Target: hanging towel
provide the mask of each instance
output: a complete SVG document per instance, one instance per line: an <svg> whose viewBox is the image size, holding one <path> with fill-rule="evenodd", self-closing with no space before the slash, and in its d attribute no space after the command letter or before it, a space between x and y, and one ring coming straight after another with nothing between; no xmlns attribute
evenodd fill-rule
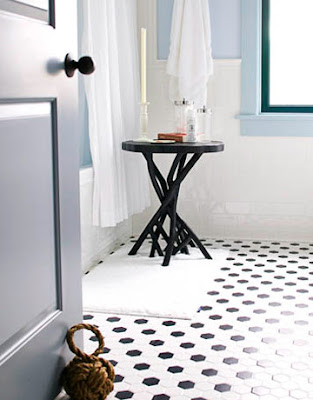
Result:
<svg viewBox="0 0 313 400"><path fill-rule="evenodd" d="M170 76L170 98L172 101L186 99L190 101L194 101L197 108L207 104L207 83L210 76L213 72L213 63L211 47L211 34L210 17L208 0L175 0L174 4L172 21L170 51L167 64L167 72Z"/></svg>

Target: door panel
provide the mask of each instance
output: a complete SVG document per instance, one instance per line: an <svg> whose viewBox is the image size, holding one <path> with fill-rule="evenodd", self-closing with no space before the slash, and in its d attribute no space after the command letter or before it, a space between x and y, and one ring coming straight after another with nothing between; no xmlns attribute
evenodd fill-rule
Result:
<svg viewBox="0 0 313 400"><path fill-rule="evenodd" d="M64 57L69 52L76 54L76 0L49 2L51 8L48 12L34 6L34 0L18 2L0 0L0 37L7 39L0 41L1 60L0 67L0 259L1 270L0 291L1 310L0 315L0 400L52 400L59 390L59 377L62 369L71 356L64 342L67 328L81 321L80 227L79 220L79 140L77 128L77 77L70 79L64 74ZM46 12L46 20L39 19L36 11Z"/></svg>
<svg viewBox="0 0 313 400"><path fill-rule="evenodd" d="M9 347L5 344L14 334L16 343L20 338L19 332L22 331L24 339L27 339L26 326L29 330L58 309L61 302L57 295L57 281L59 274L59 267L56 262L56 244L59 240L58 233L55 228L55 204L59 204L54 195L54 176L58 176L54 170L52 127L51 108L49 103L31 104L32 110L27 111L28 117L19 116L19 111L24 114L21 107L27 108L27 104L20 104L0 105L0 147L3 153L0 162L0 169L6 172L6 179L2 179L0 218L1 222L0 229L0 248L1 260L6 267L6 280L0 280L0 291L10 306L10 313L6 313L4 317L0 340L0 346ZM15 343L10 343L10 347L14 350ZM49 114L43 116L44 111ZM24 305L22 310L20 304Z"/></svg>
<svg viewBox="0 0 313 400"><path fill-rule="evenodd" d="M23 3L28 5L31 6L41 9L45 10L49 10L49 0L11 0L19 3Z"/></svg>
<svg viewBox="0 0 313 400"><path fill-rule="evenodd" d="M48 23L52 20L51 16L54 16L52 11L53 9L49 7L49 0L0 0L0 10L12 13L26 17L36 19Z"/></svg>

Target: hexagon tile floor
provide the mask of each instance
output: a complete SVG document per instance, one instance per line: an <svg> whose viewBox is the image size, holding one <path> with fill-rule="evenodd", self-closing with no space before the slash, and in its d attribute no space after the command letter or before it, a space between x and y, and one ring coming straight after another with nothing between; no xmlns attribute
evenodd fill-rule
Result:
<svg viewBox="0 0 313 400"><path fill-rule="evenodd" d="M312 307L313 244L267 242L253 241L205 240L207 248L214 247L229 248L229 255L214 278L214 287L208 287L206 299L194 320L166 320L158 318L99 314L84 315L84 320L99 326L105 337L106 347L103 356L115 365L116 379L114 392L110 394L109 399L158 400L208 400L223 399L242 400L313 399L313 316ZM95 337L89 332L85 333L85 350L91 353L95 347Z"/></svg>

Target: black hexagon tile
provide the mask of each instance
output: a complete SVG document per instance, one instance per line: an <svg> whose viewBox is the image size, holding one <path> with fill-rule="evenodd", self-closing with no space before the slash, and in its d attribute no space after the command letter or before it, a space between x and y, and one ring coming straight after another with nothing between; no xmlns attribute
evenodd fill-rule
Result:
<svg viewBox="0 0 313 400"><path fill-rule="evenodd" d="M190 326L193 328L197 329L205 327L204 326L204 324L202 323L192 323Z"/></svg>
<svg viewBox="0 0 313 400"><path fill-rule="evenodd" d="M143 330L142 333L143 334L147 335L151 335L155 334L156 331L152 329L145 329L147 330Z"/></svg>
<svg viewBox="0 0 313 400"><path fill-rule="evenodd" d="M236 364L238 363L238 359L233 357L226 357L228 358L224 358L223 361L226 364L231 365Z"/></svg>
<svg viewBox="0 0 313 400"><path fill-rule="evenodd" d="M251 354L253 353L257 353L258 351L258 349L254 347L245 347L243 350L243 352Z"/></svg>
<svg viewBox="0 0 313 400"><path fill-rule="evenodd" d="M137 357L141 355L143 353L139 350L130 350L126 352L127 355L131 357Z"/></svg>
<svg viewBox="0 0 313 400"><path fill-rule="evenodd" d="M231 387L229 384L223 383L221 384L219 384L215 385L214 389L219 392L226 392L230 391Z"/></svg>
<svg viewBox="0 0 313 400"><path fill-rule="evenodd" d="M198 355L193 355L189 358L193 361L198 362L204 361L206 358L207 357L201 354L196 354Z"/></svg>
<svg viewBox="0 0 313 400"><path fill-rule="evenodd" d="M124 327L117 327L113 329L114 332L119 333L125 332L127 329Z"/></svg>
<svg viewBox="0 0 313 400"><path fill-rule="evenodd" d="M129 399L133 397L134 393L130 391L121 391L116 393L115 397L121 400L124 399Z"/></svg>
<svg viewBox="0 0 313 400"><path fill-rule="evenodd" d="M187 390L188 389L192 389L195 385L195 383L191 381L187 380L185 381L183 381L179 382L178 386L183 389Z"/></svg>
<svg viewBox="0 0 313 400"><path fill-rule="evenodd" d="M238 342L238 341L242 341L246 338L244 336L238 335L233 335L232 337L231 335L231 340Z"/></svg>
<svg viewBox="0 0 313 400"><path fill-rule="evenodd" d="M181 373L183 371L183 367L177 366L172 366L168 368L168 371L174 374L179 373Z"/></svg>
<svg viewBox="0 0 313 400"><path fill-rule="evenodd" d="M178 337L184 336L185 334L184 332L180 331L173 331L175 332L171 332L171 336Z"/></svg>
<svg viewBox="0 0 313 400"><path fill-rule="evenodd" d="M148 320L146 319L136 319L134 322L137 324L141 325L144 324L148 323Z"/></svg>
<svg viewBox="0 0 313 400"><path fill-rule="evenodd" d="M145 378L142 383L148 386L152 386L157 385L160 381L159 379L154 377L149 377L151 378Z"/></svg>
<svg viewBox="0 0 313 400"><path fill-rule="evenodd" d="M190 400L209 400L202 397L196 397L198 398L193 398Z"/></svg>
<svg viewBox="0 0 313 400"><path fill-rule="evenodd" d="M101 354L106 354L110 352L112 350L106 347L104 347L101 352Z"/></svg>
<svg viewBox="0 0 313 400"><path fill-rule="evenodd" d="M159 358L164 359L169 359L173 358L174 354L170 352L162 352L164 353L160 353L158 356Z"/></svg>
<svg viewBox="0 0 313 400"><path fill-rule="evenodd" d="M217 345L215 345L211 346L211 349L215 351L224 351L226 348L226 346L219 344Z"/></svg>
<svg viewBox="0 0 313 400"><path fill-rule="evenodd" d="M151 342L150 340L150 345L155 346L162 346L164 343L164 341L160 340L152 340Z"/></svg>
<svg viewBox="0 0 313 400"><path fill-rule="evenodd" d="M83 319L84 321L93 319L95 317L93 315L87 314L83 316Z"/></svg>
<svg viewBox="0 0 313 400"><path fill-rule="evenodd" d="M233 326L232 325L224 324L226 325L221 325L220 324L219 329L224 330L229 330L233 329Z"/></svg>
<svg viewBox="0 0 313 400"><path fill-rule="evenodd" d="M132 338L123 338L119 340L120 343L127 344L134 342L134 339Z"/></svg>
<svg viewBox="0 0 313 400"><path fill-rule="evenodd" d="M139 363L135 365L134 368L138 370L146 370L150 368L150 365L145 363Z"/></svg>
<svg viewBox="0 0 313 400"><path fill-rule="evenodd" d="M188 342L184 342L186 343L182 343L181 342L180 347L187 349L192 348L196 345L194 343Z"/></svg>
<svg viewBox="0 0 313 400"><path fill-rule="evenodd" d="M124 377L118 374L115 375L114 383L118 383L123 381L124 379Z"/></svg>
<svg viewBox="0 0 313 400"><path fill-rule="evenodd" d="M248 371L239 371L241 372L237 372L236 376L241 379L245 380L247 379L251 379L252 377L252 373Z"/></svg>
<svg viewBox="0 0 313 400"><path fill-rule="evenodd" d="M164 321L162 324L165 326L173 326L177 323L174 321L173 321L167 320L169 321Z"/></svg>
<svg viewBox="0 0 313 400"><path fill-rule="evenodd" d="M201 334L201 335L200 337L204 339L211 339L215 337L215 335L211 333L204 333L206 334Z"/></svg>
<svg viewBox="0 0 313 400"><path fill-rule="evenodd" d="M217 375L218 371L214 369L204 369L203 371L202 369L202 374L206 376L213 376Z"/></svg>
<svg viewBox="0 0 313 400"><path fill-rule="evenodd" d="M113 322L112 323L120 321L120 318L118 317L111 317L107 318L108 323L109 322Z"/></svg>
<svg viewBox="0 0 313 400"><path fill-rule="evenodd" d="M211 315L209 318L213 320L218 320L222 319L222 316L220 315L214 314L215 315Z"/></svg>

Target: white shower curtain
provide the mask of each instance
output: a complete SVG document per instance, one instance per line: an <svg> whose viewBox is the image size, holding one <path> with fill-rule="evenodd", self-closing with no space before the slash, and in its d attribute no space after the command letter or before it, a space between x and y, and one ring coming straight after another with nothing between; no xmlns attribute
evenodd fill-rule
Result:
<svg viewBox="0 0 313 400"><path fill-rule="evenodd" d="M94 175L93 224L102 227L114 226L131 215L143 211L150 203L147 171L143 157L139 154L126 153L121 150L122 141L139 137L139 76L137 42L136 25L136 0L83 0L83 21L82 54L92 55L96 65L96 70L94 74L85 78L85 85L88 107L90 144Z"/></svg>

